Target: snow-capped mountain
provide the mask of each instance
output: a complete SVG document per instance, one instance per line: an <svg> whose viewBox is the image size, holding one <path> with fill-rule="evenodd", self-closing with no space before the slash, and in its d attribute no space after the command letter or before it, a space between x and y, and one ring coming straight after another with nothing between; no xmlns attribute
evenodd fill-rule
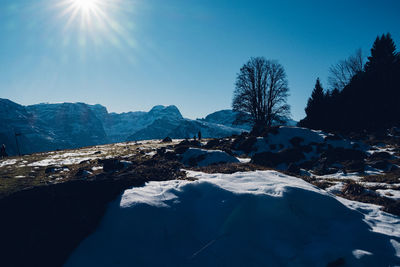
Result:
<svg viewBox="0 0 400 267"><path fill-rule="evenodd" d="M65 148L73 148L107 143L108 139L101 121L87 104L83 103L63 103L59 104L42 104L27 106L26 109L32 114L34 119L46 122L43 126L45 131L53 134L57 137L57 141L68 146Z"/></svg>
<svg viewBox="0 0 400 267"><path fill-rule="evenodd" d="M135 140L154 139L160 139L168 136L172 138L191 138L200 131L203 137L222 137L240 133L251 129L247 124L234 124L235 112L226 110L211 114L204 119L193 120L184 118L176 106L156 106L147 112L141 111L122 113L109 113L103 105L91 105L83 103L71 103L49 104L45 103L27 106L23 106L6 99L0 99L0 144L6 143L8 154L17 154L14 130L22 134L17 137L20 142L21 153L29 153L60 149L76 148L86 146Z"/></svg>
<svg viewBox="0 0 400 267"><path fill-rule="evenodd" d="M150 132L148 137L145 132L143 133L138 133L139 138L128 138L133 134L140 132L153 124L157 127L156 125L169 124L174 124L175 126L177 121L184 120L180 112L176 106L163 106L159 105L154 107L148 112L139 111L135 112L130 112L118 114L116 113L110 113L102 119L105 131L111 142L122 142L128 140L132 140L155 139L154 135L161 136L159 138L165 138L166 130L161 127L160 129L154 129L155 132Z"/></svg>
<svg viewBox="0 0 400 267"><path fill-rule="evenodd" d="M201 120L211 123L219 124L235 128L239 127L243 129L250 130L251 130L251 124L249 123L237 121L238 115L239 117L240 114L243 119L249 119L248 115L244 114L245 113L239 114L241 113L231 110L222 110L214 112L208 115L203 119Z"/></svg>
<svg viewBox="0 0 400 267"><path fill-rule="evenodd" d="M45 130L44 128L45 123L28 112L25 107L6 99L0 99L0 145L5 143L7 154L14 155L18 153L17 142L19 143L20 153L29 153L46 150L52 150L57 148L55 137L52 133Z"/></svg>

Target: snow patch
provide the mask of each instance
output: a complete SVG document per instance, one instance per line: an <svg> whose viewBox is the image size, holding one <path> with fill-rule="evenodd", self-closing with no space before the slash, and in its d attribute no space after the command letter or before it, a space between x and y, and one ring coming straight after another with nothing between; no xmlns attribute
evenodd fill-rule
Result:
<svg viewBox="0 0 400 267"><path fill-rule="evenodd" d="M7 159L9 160L5 160L1 162L0 163L0 167L2 167L16 164L17 163L17 159Z"/></svg>
<svg viewBox="0 0 400 267"><path fill-rule="evenodd" d="M380 195L384 197L390 198L396 200L400 200L400 190L386 189L379 189L375 191Z"/></svg>

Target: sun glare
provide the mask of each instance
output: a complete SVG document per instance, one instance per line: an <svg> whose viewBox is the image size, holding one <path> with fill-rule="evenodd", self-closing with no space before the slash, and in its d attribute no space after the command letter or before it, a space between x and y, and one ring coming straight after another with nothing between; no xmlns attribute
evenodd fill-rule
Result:
<svg viewBox="0 0 400 267"><path fill-rule="evenodd" d="M60 0L55 6L59 11L58 19L63 22L65 26L64 31L64 38L69 39L75 39L81 48L88 47L92 44L98 47L103 47L110 45L119 48L127 47L132 48L136 48L137 42L133 33L134 23L132 20L135 16L134 0Z"/></svg>
<svg viewBox="0 0 400 267"><path fill-rule="evenodd" d="M68 18L67 25L68 27L77 23L80 25L81 29L90 29L94 24L105 23L106 20L110 20L109 15L108 9L112 9L110 7L111 0L64 0L59 2L59 6L62 11L62 16L66 16Z"/></svg>
<svg viewBox="0 0 400 267"><path fill-rule="evenodd" d="M98 9L99 0L71 0L73 5L78 9L82 10L83 11L88 11L95 10L97 7Z"/></svg>

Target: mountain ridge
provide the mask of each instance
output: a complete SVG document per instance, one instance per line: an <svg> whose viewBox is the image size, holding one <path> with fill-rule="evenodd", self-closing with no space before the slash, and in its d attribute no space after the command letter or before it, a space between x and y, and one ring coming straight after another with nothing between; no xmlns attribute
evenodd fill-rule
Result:
<svg viewBox="0 0 400 267"><path fill-rule="evenodd" d="M249 124L233 124L232 122L235 112L227 110L223 112L228 118L213 116L200 119L195 120L184 118L178 108L174 105L165 106L161 105L156 105L148 111L133 111L121 113L109 112L106 107L100 104L88 104L81 102L72 103L68 102L60 103L43 103L24 106L7 99L0 99L0 143L5 144L10 155L18 154L16 139L18 139L20 148L22 154L61 149L69 149L87 146L148 139L160 139L168 136L172 138L191 138L200 131L204 138L224 137L250 130ZM16 138L15 133L21 134Z"/></svg>

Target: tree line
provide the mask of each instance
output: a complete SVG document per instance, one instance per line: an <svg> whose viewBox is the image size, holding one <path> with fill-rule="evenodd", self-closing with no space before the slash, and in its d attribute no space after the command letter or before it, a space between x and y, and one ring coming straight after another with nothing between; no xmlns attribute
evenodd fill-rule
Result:
<svg viewBox="0 0 400 267"><path fill-rule="evenodd" d="M400 125L400 54L396 50L395 43L389 33L377 37L372 47L370 56L366 58L360 49L348 58L340 61L330 68L328 81L330 88L325 91L318 77L314 88L305 108L306 117L299 122L299 126L329 131L342 132L369 130L378 130ZM238 112L237 122L245 120L249 121L254 125L253 131L259 132L276 124L281 124L288 120L290 113L290 106L286 103L289 92L287 78L283 66L276 61L267 59L263 57L254 57L242 66L236 78L235 87L232 104L233 110Z"/></svg>
<svg viewBox="0 0 400 267"><path fill-rule="evenodd" d="M299 125L305 127L330 131L338 131L342 132L385 129L394 126L400 126L400 55L396 50L395 44L389 33L377 37L371 49L371 54L365 63L360 49L355 54L331 67L330 72L330 76L328 80L331 87L329 90L324 90L318 77L314 89L305 109L306 117L300 121Z"/></svg>

